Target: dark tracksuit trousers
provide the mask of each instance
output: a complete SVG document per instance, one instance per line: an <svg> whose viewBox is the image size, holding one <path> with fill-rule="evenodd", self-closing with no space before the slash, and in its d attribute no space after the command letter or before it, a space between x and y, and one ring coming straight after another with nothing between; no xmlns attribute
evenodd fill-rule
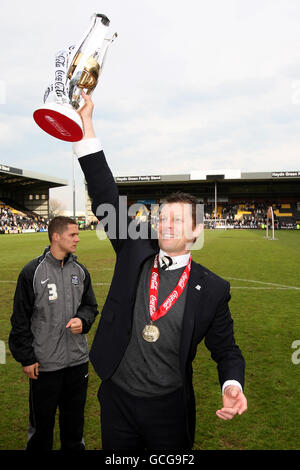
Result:
<svg viewBox="0 0 300 470"><path fill-rule="evenodd" d="M59 420L60 430L61 450L84 450L83 434L84 420L84 409L86 400L88 380L88 362L80 365L66 368L51 372L40 372L37 379L30 379L30 391L29 395L30 415L30 424L28 432L28 440L26 450L51 450L53 445L53 434L56 411L59 407Z"/></svg>

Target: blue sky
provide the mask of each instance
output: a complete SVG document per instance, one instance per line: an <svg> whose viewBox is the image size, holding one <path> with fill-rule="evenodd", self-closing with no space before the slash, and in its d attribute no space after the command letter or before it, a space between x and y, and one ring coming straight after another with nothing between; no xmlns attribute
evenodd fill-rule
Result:
<svg viewBox="0 0 300 470"><path fill-rule="evenodd" d="M300 170L300 0L212 0L208 1L198 0L98 0L41 2L37 0L2 0L0 26L1 54L0 103L0 163L67 179L72 184L72 145L55 139L42 132L32 119L32 112L41 104L45 88L51 80L53 59L57 51L77 42L89 24L90 17L94 12L106 14L110 19L110 33L118 32L118 37L108 51L106 63L93 97L95 104L95 129L102 141L105 152L115 175L188 173L193 170L231 168L247 171ZM69 188L51 191L51 196L63 200L66 209L71 209L73 191ZM77 207L83 208L83 177L76 161Z"/></svg>

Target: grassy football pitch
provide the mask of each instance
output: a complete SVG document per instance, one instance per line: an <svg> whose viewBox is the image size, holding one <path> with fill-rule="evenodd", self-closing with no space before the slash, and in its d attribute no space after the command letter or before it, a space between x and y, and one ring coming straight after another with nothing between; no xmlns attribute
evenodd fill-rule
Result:
<svg viewBox="0 0 300 470"><path fill-rule="evenodd" d="M221 397L217 374L216 365L203 344L199 345L197 357L194 362L194 381L197 409L196 439L194 449L210 450L233 449L299 449L300 438L299 415L300 391L300 291L300 231L280 231L274 235L279 239L273 241L264 239L264 231L246 230L210 231L206 230L203 249L193 252L193 259L231 282L231 298L230 305L235 327L235 338L242 351L246 361L246 374L245 393L248 400L248 412L230 421L223 421L216 417L215 412L221 405ZM0 346L6 346L5 363L0 365L0 449L25 449L28 420L28 380L9 352L7 341L10 329L10 320L14 292L19 271L26 263L40 254L48 243L47 233L4 235L0 237L1 262L0 267ZM100 311L106 297L113 272L115 256L110 244L107 240L100 241L94 232L81 232L77 252L78 258L90 271ZM91 365L90 372L84 436L87 449L101 449L99 407L96 395L100 382ZM55 449L59 449L59 433L56 425L55 436ZM99 317L87 337L91 343ZM296 349L292 346L295 340L299 341Z"/></svg>

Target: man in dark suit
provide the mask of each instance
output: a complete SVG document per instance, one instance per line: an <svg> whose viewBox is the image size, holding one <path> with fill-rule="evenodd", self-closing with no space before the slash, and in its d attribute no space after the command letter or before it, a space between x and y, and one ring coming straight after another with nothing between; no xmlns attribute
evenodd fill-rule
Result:
<svg viewBox="0 0 300 470"><path fill-rule="evenodd" d="M91 362L102 381L98 395L101 407L102 449L134 450L152 450L191 449L194 441L195 423L195 404L192 380L192 362L196 354L198 344L203 340L217 364L220 384L222 389L223 407L215 412L219 418L227 420L247 410L247 401L243 392L244 380L244 359L234 339L233 323L228 305L230 298L230 284L199 264L191 260L191 246L199 234L202 227L195 225L196 200L193 196L182 193L173 195L167 199L161 210L157 237L129 236L129 229L124 236L124 220L130 221L122 211L118 190L98 140L95 136L92 119L93 105L91 98L85 95L86 103L80 112L84 130L84 139L74 145L74 151L77 155L86 179L94 213L102 220L116 254L115 271L90 353ZM111 210L112 217L105 216Z"/></svg>

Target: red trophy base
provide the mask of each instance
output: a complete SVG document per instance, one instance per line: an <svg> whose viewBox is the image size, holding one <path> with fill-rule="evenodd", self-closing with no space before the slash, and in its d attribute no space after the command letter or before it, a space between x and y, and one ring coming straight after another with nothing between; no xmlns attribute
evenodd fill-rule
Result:
<svg viewBox="0 0 300 470"><path fill-rule="evenodd" d="M83 137L82 122L78 113L70 106L57 103L50 103L40 108L33 113L33 117L38 126L47 133L58 139L70 142L80 141Z"/></svg>

